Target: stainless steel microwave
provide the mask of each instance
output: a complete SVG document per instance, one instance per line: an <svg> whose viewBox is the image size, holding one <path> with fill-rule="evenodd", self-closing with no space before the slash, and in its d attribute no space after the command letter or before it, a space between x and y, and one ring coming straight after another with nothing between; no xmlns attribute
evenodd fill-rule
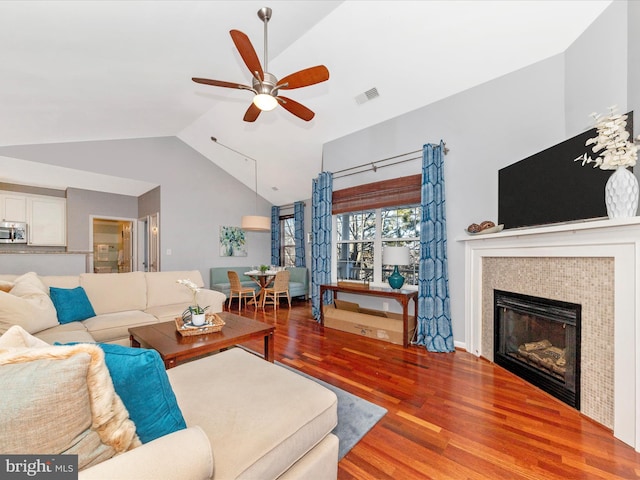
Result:
<svg viewBox="0 0 640 480"><path fill-rule="evenodd" d="M27 243L27 224L23 222L18 222L4 221L0 223L0 243Z"/></svg>

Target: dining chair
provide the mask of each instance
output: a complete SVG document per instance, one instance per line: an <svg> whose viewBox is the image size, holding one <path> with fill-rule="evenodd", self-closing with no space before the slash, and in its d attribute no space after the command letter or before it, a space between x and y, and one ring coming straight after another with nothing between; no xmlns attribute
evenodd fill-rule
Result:
<svg viewBox="0 0 640 480"><path fill-rule="evenodd" d="M291 308L291 301L289 291L289 286L290 272L285 270L277 272L272 287L265 288L262 299L262 307L264 308L267 303L272 304L276 310L281 296L286 296L289 308Z"/></svg>
<svg viewBox="0 0 640 480"><path fill-rule="evenodd" d="M249 297L252 297L254 305L257 303L254 289L250 287L243 287L236 271L228 271L227 273L230 285L230 292L228 306L228 310L230 310L231 302L235 295L238 299L238 311L240 312L242 305L242 299L245 298L245 308Z"/></svg>

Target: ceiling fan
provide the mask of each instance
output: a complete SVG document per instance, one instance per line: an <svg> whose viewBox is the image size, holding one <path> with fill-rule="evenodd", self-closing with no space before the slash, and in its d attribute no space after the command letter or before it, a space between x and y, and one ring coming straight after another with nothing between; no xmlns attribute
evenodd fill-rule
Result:
<svg viewBox="0 0 640 480"><path fill-rule="evenodd" d="M279 80L272 74L267 71L268 66L267 47L267 25L273 11L267 7L263 7L257 13L258 17L264 22L264 70L261 65L257 55L247 35L238 30L231 30L230 34L239 53L252 75L252 86L202 78L192 78L193 82L209 85L228 88L234 88L252 91L255 95L252 103L245 114L243 120L247 122L254 122L262 111L271 111L279 104L289 112L305 121L309 121L314 117L315 113L303 105L289 98L278 95L279 91L304 87L323 82L329 79L329 70L323 65L314 66L291 74Z"/></svg>

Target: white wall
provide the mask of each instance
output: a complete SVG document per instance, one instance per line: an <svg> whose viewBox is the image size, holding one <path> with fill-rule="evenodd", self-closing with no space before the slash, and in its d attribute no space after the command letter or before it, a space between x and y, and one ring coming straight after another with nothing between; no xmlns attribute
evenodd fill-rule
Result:
<svg viewBox="0 0 640 480"><path fill-rule="evenodd" d="M627 2L614 2L566 52L420 109L328 143L324 147L324 170L333 171L420 149L424 143L445 141L451 152L445 157L446 207L451 308L454 338L458 345L465 345L464 316L464 281L465 269L464 246L455 240L465 237L463 231L469 224L487 220L497 221L498 205L498 170L558 143L592 127L583 112L599 111L616 102L623 108L627 106L627 41L626 36ZM420 173L420 160L379 170L375 173L356 175L334 181L334 189L413 174ZM638 27L639 7L628 6L634 13L634 25ZM637 64L630 75L637 82L639 76ZM635 45L639 43L638 34L634 33ZM633 54L638 55L638 47L633 46Z"/></svg>

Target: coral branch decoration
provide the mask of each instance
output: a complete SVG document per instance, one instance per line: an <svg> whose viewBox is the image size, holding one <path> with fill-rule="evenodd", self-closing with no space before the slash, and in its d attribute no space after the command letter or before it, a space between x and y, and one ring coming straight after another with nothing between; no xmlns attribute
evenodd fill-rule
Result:
<svg viewBox="0 0 640 480"><path fill-rule="evenodd" d="M626 167L635 166L638 154L638 147L634 142L629 140L630 135L626 128L628 115L618 115L616 106L612 106L608 115L604 116L596 113L591 114L595 121L595 125L597 130L597 136L586 141L585 146L593 145L592 152L597 155L594 159L586 153L574 160L577 161L582 161L582 165L590 163L594 163L594 168L598 167L604 170L614 170L620 167Z"/></svg>

